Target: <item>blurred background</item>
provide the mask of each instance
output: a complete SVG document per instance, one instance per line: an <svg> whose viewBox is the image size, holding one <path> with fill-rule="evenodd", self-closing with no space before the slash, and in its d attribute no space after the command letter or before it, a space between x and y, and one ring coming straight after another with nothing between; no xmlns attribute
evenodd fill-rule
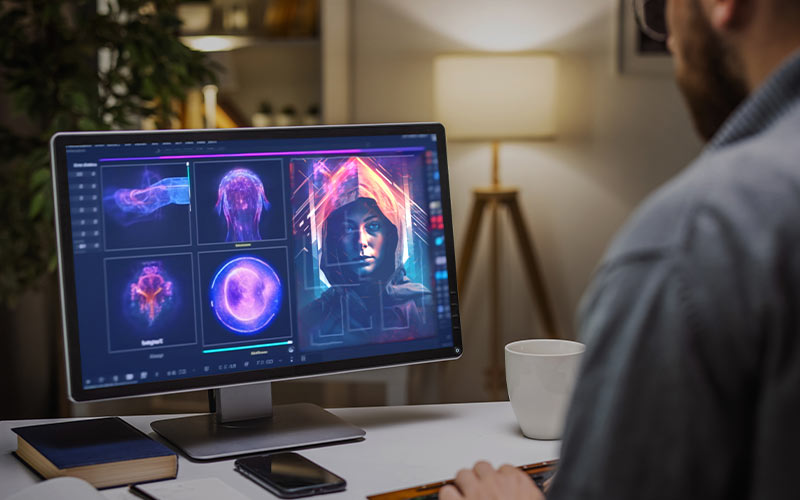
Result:
<svg viewBox="0 0 800 500"><path fill-rule="evenodd" d="M537 253L558 336L575 338L574 316L582 293L609 240L642 198L685 166L700 149L672 78L670 57L661 48L643 43L625 3L618 0L501 0L374 0L40 1L6 0L0 4L0 378L0 418L208 411L205 391L89 404L71 404L66 397L47 142L52 132L70 130L230 127L426 121L438 120L435 61L443 55L519 55L547 53L558 61L554 96L546 98L534 91L519 100L553 100L555 134L546 141L508 138L497 149L503 184L519 187L522 212ZM499 268L491 266L487 238L476 239L469 289L461 298L465 355L457 361L275 383L272 391L277 402L309 401L328 407L479 401L507 398L488 389L486 373L491 364L486 346L546 335L530 289L518 270L524 266L509 225L500 225ZM493 150L490 141L448 140L448 156L456 249L462 248L474 188L489 184ZM502 321L497 338L492 338L486 286L491 273L503 276L495 293Z"/></svg>

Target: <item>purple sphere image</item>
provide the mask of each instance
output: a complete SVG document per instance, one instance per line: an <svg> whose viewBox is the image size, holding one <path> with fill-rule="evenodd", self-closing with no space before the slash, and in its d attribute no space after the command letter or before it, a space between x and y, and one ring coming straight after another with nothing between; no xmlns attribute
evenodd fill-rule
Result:
<svg viewBox="0 0 800 500"><path fill-rule="evenodd" d="M235 257L225 262L216 273L211 283L211 305L217 318L224 327L238 334L245 335L253 334L268 326L280 310L282 299L282 284L277 274L271 266L262 260L251 256Z"/></svg>

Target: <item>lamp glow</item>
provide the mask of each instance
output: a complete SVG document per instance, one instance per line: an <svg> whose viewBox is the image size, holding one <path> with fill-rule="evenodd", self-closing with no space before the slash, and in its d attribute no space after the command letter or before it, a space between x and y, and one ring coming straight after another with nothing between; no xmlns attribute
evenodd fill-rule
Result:
<svg viewBox="0 0 800 500"><path fill-rule="evenodd" d="M553 55L474 56L457 55L437 57L434 63L434 92L437 118L447 127L448 137L454 139L532 139L549 138L555 136L555 103L557 60Z"/></svg>

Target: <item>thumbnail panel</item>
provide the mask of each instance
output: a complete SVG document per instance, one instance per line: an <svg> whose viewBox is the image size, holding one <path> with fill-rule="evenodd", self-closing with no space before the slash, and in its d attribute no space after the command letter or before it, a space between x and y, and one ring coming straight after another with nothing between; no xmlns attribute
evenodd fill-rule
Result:
<svg viewBox="0 0 800 500"><path fill-rule="evenodd" d="M249 343L262 340L287 340L292 338L288 275L288 254L286 248L249 249L245 251L223 251L203 252L198 254L201 283L201 310L203 341L204 346Z"/></svg>
<svg viewBox="0 0 800 500"><path fill-rule="evenodd" d="M197 162L194 167L195 208L198 222L198 243L203 244L234 242L247 242L280 239L286 239L286 228L282 160L226 160L211 162Z"/></svg>
<svg viewBox="0 0 800 500"><path fill-rule="evenodd" d="M303 349L314 349L404 341L432 337L437 332L432 306L431 289L435 286L429 244L429 224L425 169L421 155L398 155L394 156L292 159L291 174L294 249L298 292L299 343Z"/></svg>
<svg viewBox="0 0 800 500"><path fill-rule="evenodd" d="M189 245L191 241L189 216L190 212L190 191L187 167L183 164L147 164L103 167L101 171L103 190L103 218L106 250L165 247Z"/></svg>
<svg viewBox="0 0 800 500"><path fill-rule="evenodd" d="M127 258L113 258L105 260L107 310L109 351L126 351L159 348L197 343L193 275L191 254L172 254L155 256Z"/></svg>

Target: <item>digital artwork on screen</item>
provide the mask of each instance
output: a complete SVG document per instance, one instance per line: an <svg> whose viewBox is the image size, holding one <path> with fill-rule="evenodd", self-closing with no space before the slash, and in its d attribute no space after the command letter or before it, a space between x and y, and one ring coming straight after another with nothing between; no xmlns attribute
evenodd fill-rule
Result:
<svg viewBox="0 0 800 500"><path fill-rule="evenodd" d="M432 337L437 333L431 291L434 287L428 232L427 198L423 157L417 154L400 154L389 156L366 156L296 159L291 162L293 228L299 319L299 342L304 349L315 349L406 341Z"/></svg>

